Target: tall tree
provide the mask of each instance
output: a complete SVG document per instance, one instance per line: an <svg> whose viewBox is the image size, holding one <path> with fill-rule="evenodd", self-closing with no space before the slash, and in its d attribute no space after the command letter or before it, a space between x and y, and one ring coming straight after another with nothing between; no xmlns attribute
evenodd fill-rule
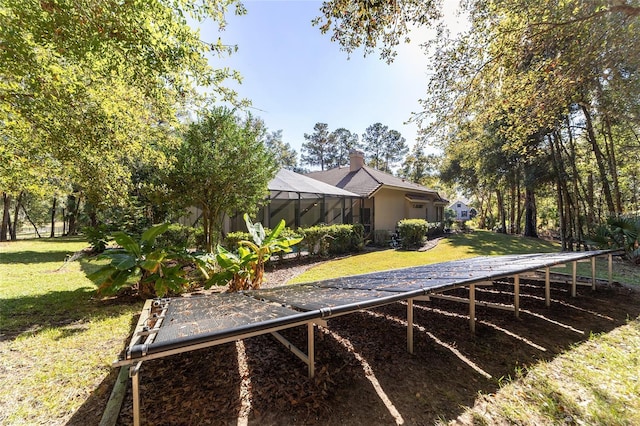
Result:
<svg viewBox="0 0 640 426"><path fill-rule="evenodd" d="M331 157L335 147L335 137L328 131L328 124L324 123L316 123L314 127L314 133L310 134L304 134L305 141L302 145L301 154L301 163L313 166L320 166L320 170L324 170L331 165Z"/></svg>
<svg viewBox="0 0 640 426"><path fill-rule="evenodd" d="M388 127L379 122L367 127L367 128L362 136L362 142L365 153L365 158L368 165L377 169L382 169L384 165L385 155L385 139L389 130Z"/></svg>
<svg viewBox="0 0 640 426"><path fill-rule="evenodd" d="M349 155L351 151L360 149L361 147L357 133L353 133L344 128L340 128L333 131L332 133L335 143L335 148L331 156L331 167L339 167L349 165Z"/></svg>
<svg viewBox="0 0 640 426"><path fill-rule="evenodd" d="M202 220L207 250L211 251L220 239L225 215L230 216L239 212L254 213L264 201L268 193L267 184L274 177L278 167L271 153L262 142L264 127L251 117L243 121L239 120L230 109L219 107L201 112L198 121L190 125L186 131L181 145L175 154L176 160L175 166L169 175L169 185L176 199L182 202L184 207L197 206L202 210Z"/></svg>
<svg viewBox="0 0 640 426"><path fill-rule="evenodd" d="M292 148L290 144L283 141L282 134L282 130L278 130L266 134L264 142L267 148L273 155L276 161L280 167L290 170L295 170L297 167L297 152Z"/></svg>
<svg viewBox="0 0 640 426"><path fill-rule="evenodd" d="M376 169L391 173L393 168L408 152L406 141L398 131L394 130L389 130L388 126L379 123L375 123L367 128L362 136L363 146L368 164Z"/></svg>

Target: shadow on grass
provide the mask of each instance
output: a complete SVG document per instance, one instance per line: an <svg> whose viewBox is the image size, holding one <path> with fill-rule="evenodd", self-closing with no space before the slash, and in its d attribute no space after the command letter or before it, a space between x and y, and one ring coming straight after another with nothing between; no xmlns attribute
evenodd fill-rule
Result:
<svg viewBox="0 0 640 426"><path fill-rule="evenodd" d="M19 251L7 253L2 253L0 256L0 264L32 264L43 263L64 262L67 257L74 254L68 251L48 251L44 252L30 251Z"/></svg>
<svg viewBox="0 0 640 426"><path fill-rule="evenodd" d="M135 298L101 299L96 298L95 288L84 287L71 291L52 291L44 294L24 296L13 298L3 299L0 314L2 326L0 341L12 340L24 333L37 334L47 330L59 328L62 337L72 335L76 332L74 327L93 320L98 320L121 315L123 306L142 305L141 300Z"/></svg>

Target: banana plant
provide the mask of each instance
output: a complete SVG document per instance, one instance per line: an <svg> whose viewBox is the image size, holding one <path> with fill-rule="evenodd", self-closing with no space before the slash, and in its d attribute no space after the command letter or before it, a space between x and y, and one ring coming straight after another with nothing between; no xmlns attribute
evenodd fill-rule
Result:
<svg viewBox="0 0 640 426"><path fill-rule="evenodd" d="M207 281L207 288L216 285L224 285L229 284L229 291L239 291L260 288L264 275L264 265L274 253L287 253L292 251L292 246L302 241L303 237L284 237L280 236L285 227L284 219L267 235L261 223L252 223L245 212L244 218L248 231L252 238L252 241L243 240L238 243L238 253L233 253L218 244L216 257L220 270Z"/></svg>
<svg viewBox="0 0 640 426"><path fill-rule="evenodd" d="M191 255L187 252L168 249L157 249L154 245L156 237L168 229L169 224L162 224L153 226L145 231L138 241L123 232L115 232L112 237L121 248L107 251L100 255L97 259L110 259L109 263L87 276L98 286L98 293L102 295L112 295L126 287L136 286L140 297L145 298L158 296L162 297L170 291L179 292L186 282L181 263L185 261L193 262L208 279L204 260Z"/></svg>

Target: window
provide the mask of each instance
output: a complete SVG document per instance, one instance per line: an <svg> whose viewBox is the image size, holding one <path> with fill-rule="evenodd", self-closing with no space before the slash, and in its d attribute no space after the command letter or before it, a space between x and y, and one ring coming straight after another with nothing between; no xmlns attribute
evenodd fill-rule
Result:
<svg viewBox="0 0 640 426"><path fill-rule="evenodd" d="M457 203L457 208L461 208L461 203Z"/></svg>
<svg viewBox="0 0 640 426"><path fill-rule="evenodd" d="M461 217L466 218L467 216L467 212L468 211L464 210L462 211L461 212Z"/></svg>
<svg viewBox="0 0 640 426"><path fill-rule="evenodd" d="M425 207L424 206L423 204L413 204L413 208L417 209L421 209Z"/></svg>

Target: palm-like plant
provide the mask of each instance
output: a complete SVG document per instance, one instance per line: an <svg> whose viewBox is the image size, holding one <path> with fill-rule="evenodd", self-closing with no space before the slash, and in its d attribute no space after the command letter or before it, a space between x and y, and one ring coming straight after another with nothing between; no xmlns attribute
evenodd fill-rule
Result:
<svg viewBox="0 0 640 426"><path fill-rule="evenodd" d="M612 216L607 219L606 223L595 228L590 234L588 243L596 246L600 248L605 248L609 249L618 248L624 249L629 259L637 263L640 261L640 216L635 217L627 216Z"/></svg>
<svg viewBox="0 0 640 426"><path fill-rule="evenodd" d="M252 223L245 212L244 218L248 231L252 238L252 241L243 240L239 242L238 253L233 253L218 244L216 258L221 270L210 278L207 282L207 287L214 285L224 285L229 284L229 291L236 291L260 288L263 281L265 263L269 260L272 254L282 252L287 253L292 251L291 247L301 241L303 237L284 237L280 236L285 227L284 219L267 235L261 223Z"/></svg>
<svg viewBox="0 0 640 426"><path fill-rule="evenodd" d="M191 255L184 250L174 250L154 247L156 237L169 229L169 224L160 224L147 229L142 235L138 241L123 232L117 232L113 234L113 238L120 248L106 251L97 258L100 259L109 259L110 263L87 276L98 286L98 294L111 295L116 293L123 288L137 285L139 297L145 298L158 296L162 297L171 290L178 292L187 281L184 277L184 273L181 262L187 261L195 263L204 275L208 277L203 266L203 260Z"/></svg>

